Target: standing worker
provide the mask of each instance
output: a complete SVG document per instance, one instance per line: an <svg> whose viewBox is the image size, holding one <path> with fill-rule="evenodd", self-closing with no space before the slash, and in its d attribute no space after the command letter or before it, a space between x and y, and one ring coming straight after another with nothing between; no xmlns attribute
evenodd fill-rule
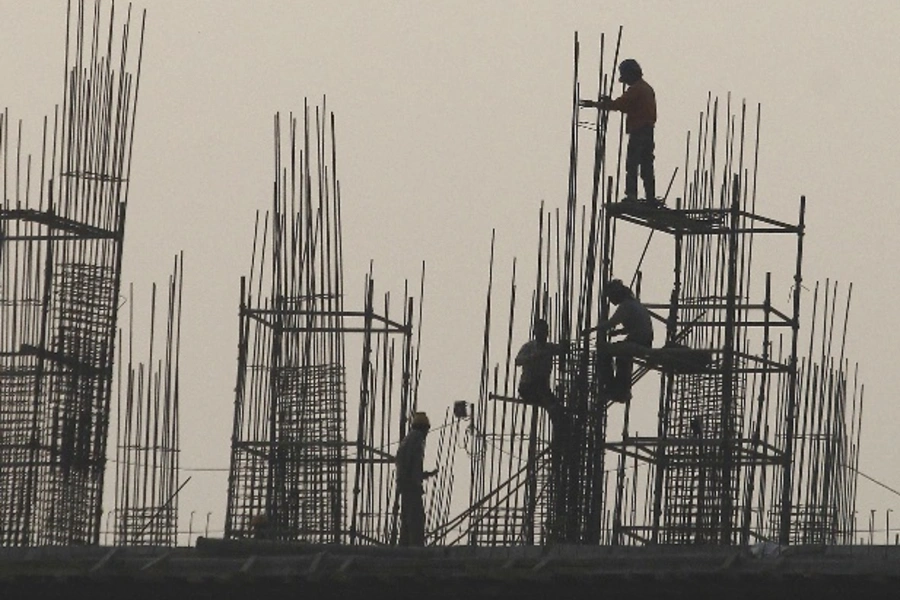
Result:
<svg viewBox="0 0 900 600"><path fill-rule="evenodd" d="M604 294L617 308L612 317L598 324L597 329L602 332L610 331L611 335L626 335L624 342L647 348L651 347L653 340L653 331L650 313L621 280L613 279L605 287ZM611 398L616 401L625 402L631 399L631 382L633 367L633 359L627 348L620 347L615 357L615 375L609 372L611 366L610 362L605 362L605 380L610 384L607 389ZM611 344L612 349L619 344Z"/></svg>
<svg viewBox="0 0 900 600"><path fill-rule="evenodd" d="M550 414L551 418L555 418L558 411L558 401L550 387L550 379L553 363L553 356L562 353L562 347L558 344L548 342L549 328L547 321L538 318L533 325L533 339L523 345L518 352L514 363L522 368L522 373L519 381L518 388L520 398L530 404L546 408Z"/></svg>
<svg viewBox="0 0 900 600"><path fill-rule="evenodd" d="M395 456L397 486L400 498L401 514L400 538L399 544L403 546L424 546L425 538L425 516L423 498L424 491L423 484L424 480L436 474L438 470L423 472L423 466L426 437L430 429L430 422L425 412L416 412L411 421L411 428L401 442Z"/></svg>
<svg viewBox="0 0 900 600"><path fill-rule="evenodd" d="M584 100L580 102L581 106L598 108L602 110L618 110L626 115L626 132L629 136L627 148L625 170L625 200L633 201L637 199L637 187L638 171L643 182L646 200L656 203L654 163L654 127L657 117L655 93L653 89L643 78L643 72L637 61L629 58L622 61L619 66L619 80L628 87L619 98L601 97L600 101Z"/></svg>

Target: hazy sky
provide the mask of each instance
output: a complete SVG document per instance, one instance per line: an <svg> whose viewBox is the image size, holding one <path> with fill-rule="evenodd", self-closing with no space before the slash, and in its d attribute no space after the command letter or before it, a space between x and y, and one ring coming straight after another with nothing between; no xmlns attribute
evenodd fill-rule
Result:
<svg viewBox="0 0 900 600"><path fill-rule="evenodd" d="M897 398L900 376L893 354L900 326L895 259L900 249L895 191L900 180L900 44L900 8L895 1L587 1L541 0L513 2L147 0L133 5L148 11L133 160L123 277L146 297L152 281L165 282L175 252L186 252L182 357L182 465L227 469L236 362L238 279L248 271L255 211L270 204L273 113L302 110L304 96L315 104L325 94L337 124L339 176L343 190L347 306L361 306L363 277L372 259L378 290L402 294L404 278L417 285L422 260L427 264L420 401L436 413L455 400L477 399L484 299L491 232L496 227L500 282L506 282L512 256L532 264L537 208L542 199L552 207L564 205L567 181L573 36L580 33L585 71L595 70L600 32L611 42L623 25L623 55L638 59L658 98L657 161L661 191L673 169L683 164L686 131L694 130L709 93L763 106L758 206L768 216L795 222L799 195L808 196L805 283L828 278L854 286L848 352L867 387L861 470L900 490ZM0 0L2 104L25 123L25 143L37 151L41 119L61 99L66 1ZM182 494L182 512L196 511L195 526L212 510L214 530L221 528L226 488L226 472L196 472ZM897 496L861 480L859 510L900 508Z"/></svg>

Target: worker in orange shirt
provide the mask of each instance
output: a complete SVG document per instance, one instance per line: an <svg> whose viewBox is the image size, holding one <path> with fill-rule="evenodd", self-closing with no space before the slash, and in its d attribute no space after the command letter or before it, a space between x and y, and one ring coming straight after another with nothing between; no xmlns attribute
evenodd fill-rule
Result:
<svg viewBox="0 0 900 600"><path fill-rule="evenodd" d="M619 98L613 99L603 96L599 101L585 100L580 101L581 106L598 108L602 110L617 110L626 115L625 129L628 136L625 170L625 200L632 201L637 200L637 181L639 173L643 182L646 201L656 202L654 163L654 127L657 117L656 101L654 90L643 78L643 72L636 60L628 58L622 61L619 66L619 81L627 86L626 90Z"/></svg>

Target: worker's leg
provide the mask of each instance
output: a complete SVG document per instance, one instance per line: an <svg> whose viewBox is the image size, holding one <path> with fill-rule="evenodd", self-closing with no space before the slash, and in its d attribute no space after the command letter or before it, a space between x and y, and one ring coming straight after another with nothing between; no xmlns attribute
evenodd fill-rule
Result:
<svg viewBox="0 0 900 600"><path fill-rule="evenodd" d="M616 371L615 376L616 386L615 384L616 399L622 401L630 399L631 395L631 382L633 370L633 359L629 356L622 355L616 357Z"/></svg>
<svg viewBox="0 0 900 600"><path fill-rule="evenodd" d="M615 365L614 352L616 348L616 343L608 343L604 342L599 345L597 350L596 377L598 391L602 399L608 400L613 398L617 389L614 366Z"/></svg>
<svg viewBox="0 0 900 600"><path fill-rule="evenodd" d="M564 411L562 406L559 400L550 388L548 383L541 392L542 399L541 404L548 414L552 422L555 424L562 418Z"/></svg>
<svg viewBox="0 0 900 600"><path fill-rule="evenodd" d="M614 382L613 358L610 354L601 350L597 355L597 374L596 374L598 386L601 391L610 389Z"/></svg>
<svg viewBox="0 0 900 600"><path fill-rule="evenodd" d="M409 546L410 544L409 509L409 502L408 497L411 495L406 493L401 493L400 496L401 507L400 516L400 530L398 544L401 546Z"/></svg>
<svg viewBox="0 0 900 600"><path fill-rule="evenodd" d="M626 198L637 199L637 186L638 172L640 161L640 140L630 133L627 146L625 168L625 194Z"/></svg>
<svg viewBox="0 0 900 600"><path fill-rule="evenodd" d="M637 146L636 152L638 156L636 158L640 171L640 176L644 185L645 197L648 201L656 199L655 184L655 173L654 164L655 156L654 127L651 125L642 128L632 133L629 139L635 139Z"/></svg>
<svg viewBox="0 0 900 600"><path fill-rule="evenodd" d="M552 397L552 393L547 382L533 383L529 385L519 385L519 398L529 405L545 409L548 402L548 397Z"/></svg>
<svg viewBox="0 0 900 600"><path fill-rule="evenodd" d="M536 383L526 386L520 385L519 390L519 397L526 403L537 408L541 408L547 410L551 420L555 420L560 410L559 402L551 390L548 383Z"/></svg>
<svg viewBox="0 0 900 600"><path fill-rule="evenodd" d="M408 518L409 540L409 545L414 546L424 546L425 540L425 518L423 498L422 494L408 494L409 504Z"/></svg>

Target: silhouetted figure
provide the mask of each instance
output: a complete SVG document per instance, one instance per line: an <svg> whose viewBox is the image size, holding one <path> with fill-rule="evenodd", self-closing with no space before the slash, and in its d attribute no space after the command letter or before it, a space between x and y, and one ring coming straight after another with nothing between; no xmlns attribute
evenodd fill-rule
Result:
<svg viewBox="0 0 900 600"><path fill-rule="evenodd" d="M410 430L403 439L400 444L395 457L397 486L400 497L401 520L399 544L403 546L425 546L425 516L423 499L424 489L423 484L424 480L436 474L437 470L425 472L423 466L426 437L430 428L429 420L425 412L416 412L412 418Z"/></svg>
<svg viewBox="0 0 900 600"><path fill-rule="evenodd" d="M611 318L598 324L597 329L601 331L610 331L611 335L625 335L625 341L611 344L608 349L615 355L615 374L610 373L611 364L608 360L600 362L607 371L604 378L607 383L607 392L612 400L623 402L631 399L631 382L633 367L633 358L628 353L627 343L650 348L653 340L653 331L650 313L635 297L631 290L618 279L613 279L605 286L604 294L617 308Z"/></svg>
<svg viewBox="0 0 900 600"><path fill-rule="evenodd" d="M654 156L655 145L654 138L654 128L657 117L655 93L652 87L644 80L641 66L633 59L624 59L619 66L619 81L628 86L622 96L613 100L604 96L599 101L583 100L580 105L590 107L596 107L602 110L618 110L626 115L626 132L629 136L627 148L625 170L625 200L637 200L637 181L639 172L643 182L646 200L656 202L655 189Z"/></svg>
<svg viewBox="0 0 900 600"><path fill-rule="evenodd" d="M523 345L518 352L514 363L521 367L522 371L518 386L519 397L528 403L542 407L549 411L551 418L555 417L559 404L550 387L550 377L553 365L553 356L562 353L562 345L548 342L549 327L546 321L538 318L533 327L533 339Z"/></svg>

